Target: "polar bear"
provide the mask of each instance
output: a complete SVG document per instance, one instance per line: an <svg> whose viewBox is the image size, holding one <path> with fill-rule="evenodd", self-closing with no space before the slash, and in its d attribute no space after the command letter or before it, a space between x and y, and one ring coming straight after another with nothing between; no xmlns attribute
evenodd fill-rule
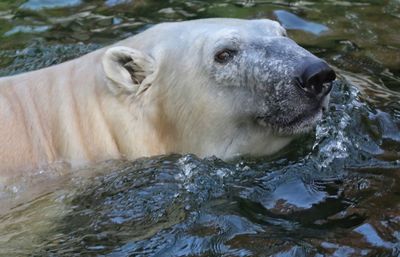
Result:
<svg viewBox="0 0 400 257"><path fill-rule="evenodd" d="M35 169L57 162L69 162L73 167L101 160L123 158L134 159L139 157L171 153L191 153L201 156L215 156L226 159L245 154L256 156L272 154L286 145L295 137L312 129L326 107L335 73L326 63L298 45L286 36L285 30L275 21L214 18L159 24L139 34L71 61L40 70L0 79L0 173Z"/></svg>

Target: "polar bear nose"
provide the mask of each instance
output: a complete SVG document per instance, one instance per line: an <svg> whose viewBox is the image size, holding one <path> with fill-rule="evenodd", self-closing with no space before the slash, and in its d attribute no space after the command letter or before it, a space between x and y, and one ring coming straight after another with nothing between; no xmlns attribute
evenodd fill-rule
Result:
<svg viewBox="0 0 400 257"><path fill-rule="evenodd" d="M296 85L298 86L309 95L314 97L319 96L321 97L327 95L331 91L332 85L332 81L336 79L336 75L332 68L330 68L326 62L318 58L306 60L301 66L300 69L299 76L296 76Z"/></svg>

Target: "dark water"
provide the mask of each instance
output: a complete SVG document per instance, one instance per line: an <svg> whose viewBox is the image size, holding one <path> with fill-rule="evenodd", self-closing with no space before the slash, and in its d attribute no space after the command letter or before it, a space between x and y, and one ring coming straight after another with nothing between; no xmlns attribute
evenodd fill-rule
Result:
<svg viewBox="0 0 400 257"><path fill-rule="evenodd" d="M318 126L315 133L301 138L275 156L261 159L242 158L228 163L215 158L201 159L191 155L175 155L141 159L133 162L112 161L79 171L76 176L69 176L49 190L0 217L0 256L281 256L400 256L400 4L399 0L339 1L197 1L91 0L40 0L18 1L5 0L0 2L0 75L8 75L51 65L79 56L105 45L135 34L158 22L210 17L271 18L281 21L288 30L289 35L303 46L326 60L335 67L339 77L333 90L329 113ZM0 196L17 197L26 184L16 184L2 190ZM84 176L97 171L97 176Z"/></svg>

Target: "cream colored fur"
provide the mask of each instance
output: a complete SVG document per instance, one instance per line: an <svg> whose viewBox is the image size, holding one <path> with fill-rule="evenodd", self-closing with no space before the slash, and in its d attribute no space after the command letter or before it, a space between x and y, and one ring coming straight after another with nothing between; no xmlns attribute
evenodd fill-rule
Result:
<svg viewBox="0 0 400 257"><path fill-rule="evenodd" d="M200 36L226 26L233 30L248 30L248 26L259 26L266 33L281 35L284 31L277 23L270 21L248 21L223 19L187 22L182 25L176 23L159 25L145 32L111 46L59 65L40 70L0 79L0 173L33 170L43 167L55 162L68 162L73 166L77 166L103 160L121 158L134 159L140 157L176 152L188 152L204 156L215 155L222 158L229 158L241 154L259 155L272 153L280 149L290 141L292 137L279 137L264 127L251 128L232 125L236 121L235 112L241 106L235 106L235 99L209 83L207 76L202 75L205 68L198 65L207 50L203 46L209 38ZM134 70L133 78L126 68ZM121 57L126 62L122 66Z"/></svg>

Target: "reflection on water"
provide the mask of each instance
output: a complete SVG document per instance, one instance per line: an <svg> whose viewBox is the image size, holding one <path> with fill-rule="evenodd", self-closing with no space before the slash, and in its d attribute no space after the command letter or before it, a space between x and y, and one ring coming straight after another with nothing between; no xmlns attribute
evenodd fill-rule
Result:
<svg viewBox="0 0 400 257"><path fill-rule="evenodd" d="M273 13L277 16L278 21L283 25L285 29L289 30L293 29L296 30L300 30L304 31L318 35L329 30L327 26L317 23L304 20L293 14L287 11L283 10L278 10Z"/></svg>
<svg viewBox="0 0 400 257"><path fill-rule="evenodd" d="M0 190L0 200L7 204L19 203L17 207L0 216L0 256L70 256L79 255L132 256L399 256L400 250L400 40L398 31L400 27L400 3L396 0L380 1L227 1L216 3L212 1L136 1L114 0L77 1L65 0L58 1L31 0L27 1L8 1L0 3L0 75L7 75L48 66L79 56L105 45L134 34L158 22L218 16L248 18L278 18L288 29L289 35L305 47L337 67L338 79L333 90L328 114L316 129L316 135L304 136L275 156L257 159L243 158L226 163L216 158L201 159L191 155L175 155L146 158L135 161L111 161L70 173L65 167L41 172L22 181L13 181Z"/></svg>
<svg viewBox="0 0 400 257"><path fill-rule="evenodd" d="M21 9L39 10L42 9L58 8L72 6L78 5L82 3L82 1L80 0L28 0L28 1L20 6Z"/></svg>

